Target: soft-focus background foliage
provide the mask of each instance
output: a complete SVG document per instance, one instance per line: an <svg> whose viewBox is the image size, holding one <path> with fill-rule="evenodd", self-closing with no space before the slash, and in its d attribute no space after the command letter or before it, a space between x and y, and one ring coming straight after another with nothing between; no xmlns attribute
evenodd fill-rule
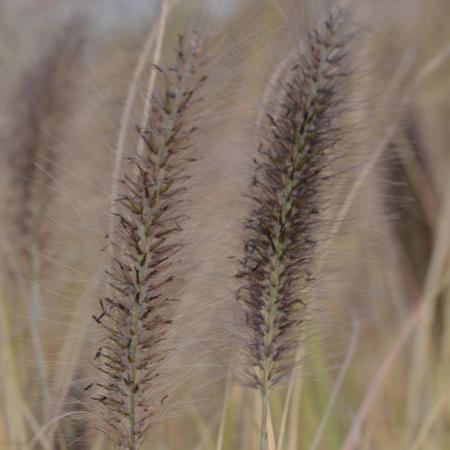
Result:
<svg viewBox="0 0 450 450"><path fill-rule="evenodd" d="M277 450L443 450L450 449L450 86L450 2L446 0L356 0L352 3L360 30L355 66L353 139L329 214L334 234L323 236L312 303L314 315L304 349L299 376L275 394L272 416ZM154 25L158 9L157 0L2 0L0 10L0 449L109 449L85 405L85 388L92 374L92 357L98 338L92 318L102 286L105 242L117 131L130 78L148 30ZM147 450L256 449L259 400L255 393L236 385L229 370L236 265L245 206L242 196L249 181L250 162L258 143L257 127L268 79L306 27L329 3L324 1L290 0L200 2L180 0L170 15L163 56L172 50L176 35L190 26L214 29L213 65L219 81L207 104L211 118L202 146L204 155L196 170L184 265L179 270L183 285L183 307L177 322L184 349L174 370L179 371L180 386L173 386L178 400L170 416L149 435ZM127 148L133 148L145 83L142 79L138 103L134 109Z"/></svg>

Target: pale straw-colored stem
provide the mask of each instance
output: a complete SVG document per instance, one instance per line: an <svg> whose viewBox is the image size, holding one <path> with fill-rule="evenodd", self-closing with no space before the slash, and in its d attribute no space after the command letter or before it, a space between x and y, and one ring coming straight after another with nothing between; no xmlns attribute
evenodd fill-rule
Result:
<svg viewBox="0 0 450 450"><path fill-rule="evenodd" d="M448 263L450 255L450 240L448 232L448 225L450 221L450 181L446 185L445 195L438 222L432 257L429 264L427 277L423 289L425 297L422 301L421 313L418 320L417 334L415 335L413 359L409 377L409 390L407 402L407 417L410 429L411 430L417 426L419 420L417 408L421 406L421 393L426 380L427 372L429 366L426 362L428 353L432 345L432 330L436 312L436 303L438 294L432 296L427 294L434 291L436 287L441 286L445 276L446 266Z"/></svg>
<svg viewBox="0 0 450 450"><path fill-rule="evenodd" d="M148 34L131 79L121 119L115 152L115 156L112 180L111 198L110 200L112 212L109 225L108 235L111 242L114 231L114 216L117 211L115 201L118 195L118 189L122 163L125 151L125 144L129 128L132 109L135 103L139 82L150 58L150 53L156 39L156 44L152 60L154 64L158 64L160 59L162 42L168 14L170 10L171 4L170 0L162 0L159 18L157 27L152 29ZM148 85L142 123L147 124L150 108L149 103L151 99L154 87L156 74L155 70L151 70ZM142 144L140 139L139 144L139 154L142 154ZM111 252L111 244L109 248Z"/></svg>
<svg viewBox="0 0 450 450"><path fill-rule="evenodd" d="M359 336L359 330L360 326L356 318L353 322L353 330L345 359L336 382L334 384L331 395L321 419L319 426L316 431L310 450L318 450L325 428L340 391L346 375L354 356L357 347Z"/></svg>
<svg viewBox="0 0 450 450"><path fill-rule="evenodd" d="M354 416L349 431L343 444L340 450L354 450L358 448L361 436L362 428L371 409L384 380L388 374L391 367L398 357L401 350L407 341L417 322L420 312L419 308L403 326L397 337L391 346L389 351L376 372L370 383L360 407Z"/></svg>
<svg viewBox="0 0 450 450"><path fill-rule="evenodd" d="M12 344L13 340L12 338L13 334L10 318L10 304L5 300L7 296L5 291L6 287L3 276L0 273L0 293L2 301L0 301L0 362L2 369L2 408L4 413L3 418L8 434L6 437L12 442L24 442L27 433L26 424L23 415L20 410L21 396L19 370L17 366L17 356L14 348Z"/></svg>
<svg viewBox="0 0 450 450"><path fill-rule="evenodd" d="M156 43L153 61L154 64L158 64L160 60L161 56L164 37L166 28L166 24L170 6L170 0L162 0L160 16L157 31ZM156 80L157 71L152 68L149 76L143 112L142 116L141 129L145 129L148 123L150 117L153 93ZM138 155L142 156L145 144L143 139L140 139L138 145Z"/></svg>
<svg viewBox="0 0 450 450"><path fill-rule="evenodd" d="M264 120L266 116L271 97L275 88L276 88L281 76L284 72L288 70L289 66L293 61L298 52L298 48L295 48L289 52L287 56L284 57L271 76L267 84L267 87L264 92L259 110L258 110L256 122L255 127L258 132L261 128Z"/></svg>
<svg viewBox="0 0 450 450"><path fill-rule="evenodd" d="M389 351L379 367L370 383L360 407L355 415L348 433L341 450L354 450L358 448L360 440L362 428L367 418L381 388L393 364L397 360L401 350L406 343L418 324L428 317L430 307L443 289L448 287L448 282L442 274L445 272L445 263L448 257L450 246L447 227L448 221L448 217L450 217L450 195L447 195L447 202L442 214L440 226L437 233L436 243L430 264L430 268L425 285L423 298L419 300L419 306L405 323L391 346ZM450 182L448 185L448 192L450 192Z"/></svg>
<svg viewBox="0 0 450 450"><path fill-rule="evenodd" d="M290 412L292 407L292 401L294 392L294 388L298 378L301 378L301 376L296 376L295 369L291 373L287 390L284 402L283 410L279 433L277 444L277 449L283 449L286 433L288 418ZM296 353L295 360L296 363L301 359L304 349L302 346L299 346Z"/></svg>
<svg viewBox="0 0 450 450"><path fill-rule="evenodd" d="M422 390L426 376L427 366L424 362L431 344L432 329L435 317L435 307L436 297L430 299L423 314L421 315L414 347L410 377L409 389L407 405L407 422L413 430L419 420L417 406L420 405ZM450 46L447 46L434 57L425 65L415 78L413 86L417 86L440 67L444 63L450 58ZM440 277L440 271L436 270L436 266L440 267L448 257L448 243L446 239L446 234L437 234L441 236L442 242L436 237L434 245L439 256L430 262L428 272ZM444 231L448 226L448 217L450 217L450 206L446 198L450 198L450 182L445 189L446 202L442 206L442 217L438 225L438 229L442 226ZM426 294L438 280L428 277L423 289Z"/></svg>
<svg viewBox="0 0 450 450"><path fill-rule="evenodd" d="M428 294L420 308L416 310L409 320L405 323L371 382L361 405L353 421L341 450L354 450L358 446L362 427L369 413L378 392L391 366L425 312L429 311L429 298L435 298L433 294ZM318 267L322 267L332 242L342 226L343 219L347 216L349 209L364 181L374 168L394 134L396 126L391 126L387 133L358 177L344 202L334 226L330 238L322 252L322 256ZM411 88L417 87L422 81L440 67L450 56L450 47L446 47L430 60L416 76L411 84ZM404 78L408 68L412 64L409 57L404 59L390 85L387 91L392 91ZM417 353L421 353L426 346L423 342L427 339L426 334L422 333L422 345L417 346ZM404 104L408 90L399 103ZM417 383L419 376L411 378ZM417 356L416 361L421 360Z"/></svg>
<svg viewBox="0 0 450 450"><path fill-rule="evenodd" d="M39 430L34 434L28 443L24 446L24 450L34 450L39 441L41 436L45 436L47 429L51 427L56 423L65 419L69 417L80 416L88 416L94 420L98 418L94 413L88 412L81 410L77 410L75 411L71 411L54 417L41 426Z"/></svg>
<svg viewBox="0 0 450 450"><path fill-rule="evenodd" d="M444 411L449 403L450 399L450 392L448 389L444 395L437 399L427 418L420 427L414 442L409 450L419 450L427 448L426 441L436 423L443 417Z"/></svg>
<svg viewBox="0 0 450 450"><path fill-rule="evenodd" d="M386 148L392 140L398 128L398 124L397 120L393 120L393 124L388 129L383 138L374 150L370 158L360 171L348 194L345 199L343 204L339 211L336 219L330 233L330 237L321 250L321 256L319 257L317 266L319 271L323 267L324 263L327 259L327 253L337 235L341 229L344 221L347 216L354 201L366 181L376 166L383 154ZM413 61L412 55L409 51L404 57L393 77L386 91L387 98L391 98L401 86L412 65ZM405 97L403 97L401 104L405 103Z"/></svg>
<svg viewBox="0 0 450 450"><path fill-rule="evenodd" d="M341 450L352 450L356 449L359 443L361 430L385 378L389 372L390 368L395 361L400 351L417 325L424 312L429 311L429 304L436 295L436 286L431 286L431 292L426 292L425 297L422 301L420 306L403 326L392 345L388 353L370 383L368 389L359 409L356 414ZM437 55L418 73L411 86L415 87L428 76L432 73L444 62L450 57L450 52L448 46L442 51ZM343 208L336 223L337 228L332 235L331 240L335 236L340 227L340 223L347 213L349 209L348 204L352 202L355 196L352 189ZM386 146L384 139L379 148L383 150L375 152L374 159L378 160ZM376 165L371 161L369 161L370 170ZM329 248L331 241L328 246L325 250Z"/></svg>
<svg viewBox="0 0 450 450"><path fill-rule="evenodd" d="M216 450L223 450L223 445L225 430L226 416L228 404L230 398L231 384L231 373L229 373L227 377L225 392L222 409L219 429L217 441Z"/></svg>
<svg viewBox="0 0 450 450"><path fill-rule="evenodd" d="M389 129L380 143L375 149L371 157L364 166L346 197L343 205L339 211L338 215L330 234L330 238L325 245L321 253L322 256L319 260L318 267L322 267L328 255L328 251L334 239L339 232L352 204L365 181L371 173L382 156L387 146L392 139L397 128L396 122ZM415 88L450 58L450 46L447 46L426 64L414 78L409 88ZM387 95L392 96L404 81L405 78L414 61L413 52L408 52L405 55L386 90ZM404 105L409 89L404 95L400 101L400 106Z"/></svg>

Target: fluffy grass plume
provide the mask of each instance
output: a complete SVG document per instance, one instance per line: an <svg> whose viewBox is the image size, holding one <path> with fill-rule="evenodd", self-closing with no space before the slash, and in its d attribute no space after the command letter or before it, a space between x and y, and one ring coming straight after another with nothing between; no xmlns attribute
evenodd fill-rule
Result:
<svg viewBox="0 0 450 450"><path fill-rule="evenodd" d="M73 20L58 33L58 38L35 65L28 69L20 79L19 90L11 101L14 106L12 110L18 117L17 127L10 132L10 136L6 143L6 147L9 152L12 177L10 199L14 213L12 226L22 245L22 249L43 250L48 232L43 225L45 215L52 201L52 194L54 190L54 181L57 175L55 168L58 161L59 140L63 135L69 113L74 102L77 79L79 75L85 43L85 21L79 18Z"/></svg>
<svg viewBox="0 0 450 450"><path fill-rule="evenodd" d="M306 313L305 291L312 278L311 272L321 214L321 192L327 179L326 168L333 153L339 151L338 147L343 131L338 121L345 105L350 36L348 32L349 18L345 11L331 13L324 22L317 24L309 34L304 51L297 54L287 77L273 93L281 99L276 113L268 116L270 127L269 135L260 146L250 196L253 206L245 225L244 254L238 276L241 282L237 297L244 310L247 334L243 344L247 363L243 377L246 384L260 391L263 405L260 449L267 447L266 425L271 391L289 375L295 362L295 354L299 345Z"/></svg>
<svg viewBox="0 0 450 450"><path fill-rule="evenodd" d="M199 42L193 33L186 39L180 36L173 67L167 69L156 67L160 74L161 90L153 95L150 118L146 128L137 130L145 144L143 154L137 153L128 159L132 169L123 177L121 192L118 199L117 231L112 235L114 254L108 274L111 295L100 300L101 313L93 319L107 331L107 336L95 357L97 367L102 375L102 380L96 383L97 391L93 397L101 406L108 432L113 431L119 447L134 450L139 448L149 427L162 415L170 386L170 376L166 364L170 350L168 345L174 301L168 292L174 281L173 263L181 245L176 238L184 218L178 207L183 200L184 182L188 179L187 167L194 159L194 147L192 138L195 128L187 116L194 103L200 100L198 91L206 78L203 73Z"/></svg>
<svg viewBox="0 0 450 450"><path fill-rule="evenodd" d="M21 281L26 278L25 299L32 353L33 369L30 373L36 378L37 417L41 419L49 416L49 371L43 336L45 331L41 324L45 317L39 281L47 269L45 258L54 230L54 224L48 221L49 211L53 206L60 162L61 145L60 140L64 137L71 110L76 102L77 82L83 72L84 54L86 42L86 21L80 17L73 19L57 32L56 39L37 61L20 74L17 88L12 90L11 101L11 114L16 117L16 122L10 131L4 144L9 160L8 188L9 216L6 221L8 233L7 247L11 256L11 268L20 266L20 273L15 282L19 298L21 294Z"/></svg>

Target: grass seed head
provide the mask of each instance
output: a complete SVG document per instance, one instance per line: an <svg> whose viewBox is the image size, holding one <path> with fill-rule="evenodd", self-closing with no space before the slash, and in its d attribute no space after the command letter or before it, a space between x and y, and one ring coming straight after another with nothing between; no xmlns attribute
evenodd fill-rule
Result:
<svg viewBox="0 0 450 450"><path fill-rule="evenodd" d="M246 332L243 349L247 362L243 382L263 391L274 389L290 372L306 315L305 292L312 277L311 273L321 215L321 197L326 177L324 173L332 154L339 151L339 145L343 132L339 119L346 106L346 86L349 77L348 22L344 11L332 14L308 34L305 50L296 55L288 75L272 93L280 99L275 113L268 115L268 136L260 145L259 154L255 161L255 174L250 189L251 211L245 225L244 252L238 277L241 284L237 297L243 309Z"/></svg>
<svg viewBox="0 0 450 450"><path fill-rule="evenodd" d="M187 38L180 36L175 54L175 65L169 68L157 67L161 83L152 100L150 119L146 129L137 129L145 144L144 151L127 159L130 170L122 179L115 233L112 237L114 253L107 275L112 294L100 300L100 313L93 319L105 329L107 337L95 357L96 364L104 379L96 384L97 391L92 398L105 410L108 424L122 448L135 449L139 447L148 428L162 414L166 401L170 376L165 366L170 350L169 338L174 301L168 293L175 279L173 268L175 257L182 245L175 236L181 231L184 217L178 206L186 200L184 195L185 183L189 177L188 168L195 154L193 137L195 129L188 114L194 103L200 100L199 92L206 79L203 73L197 40L194 36Z"/></svg>

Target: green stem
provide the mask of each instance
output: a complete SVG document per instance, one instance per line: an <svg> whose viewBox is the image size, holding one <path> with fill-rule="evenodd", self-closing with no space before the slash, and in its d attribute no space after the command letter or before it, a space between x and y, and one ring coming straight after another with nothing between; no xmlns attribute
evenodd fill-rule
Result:
<svg viewBox="0 0 450 450"><path fill-rule="evenodd" d="M271 377L273 366L273 359L271 349L273 344L274 332L274 324L277 313L277 304L280 278L281 264L280 258L281 248L280 241L277 237L276 245L277 249L277 253L271 278L271 283L268 315L266 324L267 326L267 333L264 340L264 356L261 393L262 401L261 436L260 437L260 449L265 450L267 445L267 417L270 404L271 381Z"/></svg>
<svg viewBox="0 0 450 450"><path fill-rule="evenodd" d="M133 335L130 347L131 373L130 376L131 382L129 387L130 391L129 404L129 424L130 428L129 437L129 450L136 450L136 435L135 430L136 420L135 416L137 384L136 383L137 372L136 363L137 349L138 343L139 317L141 310L140 296L138 294L132 310L132 320L131 318Z"/></svg>
<svg viewBox="0 0 450 450"><path fill-rule="evenodd" d="M261 417L260 440L260 450L267 450L268 433L267 426L267 422L269 407L269 392L265 391L261 393L262 401L262 413Z"/></svg>

